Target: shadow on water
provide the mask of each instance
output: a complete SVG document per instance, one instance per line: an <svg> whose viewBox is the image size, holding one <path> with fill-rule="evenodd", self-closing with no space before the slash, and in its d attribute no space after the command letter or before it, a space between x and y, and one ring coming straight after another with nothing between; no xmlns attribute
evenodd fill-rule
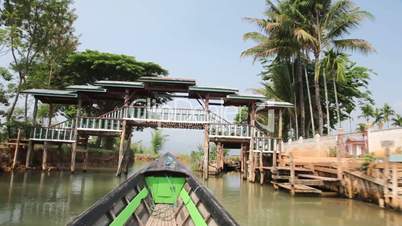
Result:
<svg viewBox="0 0 402 226"><path fill-rule="evenodd" d="M375 226L379 225L386 226L402 225L402 214L378 208L377 206L352 200L310 197L291 197L283 192L276 192L269 186L261 186L257 184L250 184L240 178L239 174L230 173L218 178L210 178L206 184L213 194L241 225L263 226L308 226L343 226L356 225ZM103 170L84 173L71 174L67 172L57 172L45 173L37 172L15 173L0 175L0 225L64 225L124 180L124 176L120 178L114 176L114 171ZM147 164L143 162L137 162L136 166L131 170L131 174Z"/></svg>

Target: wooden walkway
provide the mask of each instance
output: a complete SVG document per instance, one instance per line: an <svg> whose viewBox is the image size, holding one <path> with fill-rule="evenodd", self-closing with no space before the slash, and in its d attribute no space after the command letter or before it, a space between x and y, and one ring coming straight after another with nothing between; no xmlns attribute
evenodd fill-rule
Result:
<svg viewBox="0 0 402 226"><path fill-rule="evenodd" d="M302 193L307 194L321 194L321 190L305 185L300 184L296 184L292 186L290 183L280 183L272 182L272 183L274 186L275 187L284 189L294 194Z"/></svg>
<svg viewBox="0 0 402 226"><path fill-rule="evenodd" d="M164 204L157 204L154 209L151 215L146 224L146 226L175 226L177 225L175 217L175 214L176 210L172 206Z"/></svg>

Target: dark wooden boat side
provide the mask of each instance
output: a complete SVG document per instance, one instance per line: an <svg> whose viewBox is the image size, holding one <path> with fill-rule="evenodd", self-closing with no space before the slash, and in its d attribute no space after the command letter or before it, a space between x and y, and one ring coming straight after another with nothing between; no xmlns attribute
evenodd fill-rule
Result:
<svg viewBox="0 0 402 226"><path fill-rule="evenodd" d="M100 218L105 218L105 222L112 220L125 206L121 207L121 203L127 204L130 199L126 196L135 189L135 196L140 191L147 186L145 182L145 177L152 175L169 175L185 177L187 184L191 187L191 192L196 195L210 215L210 219L213 219L213 225L227 226L238 225L236 221L232 217L220 204L213 196L191 173L188 169L179 162L176 159L172 154L168 153L162 156L143 169L133 175L120 185L95 203L71 222L67 225L81 226L86 225L102 225L102 221ZM142 225L134 223L132 224L125 224L128 225ZM147 200L145 201L149 203L153 201ZM144 217L137 217L137 219ZM141 223L145 226L144 222ZM107 223L103 225L109 225Z"/></svg>

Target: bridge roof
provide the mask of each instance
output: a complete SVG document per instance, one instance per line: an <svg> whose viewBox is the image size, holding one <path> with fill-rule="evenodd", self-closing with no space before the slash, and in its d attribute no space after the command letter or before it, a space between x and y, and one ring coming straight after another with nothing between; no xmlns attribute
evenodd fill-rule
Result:
<svg viewBox="0 0 402 226"><path fill-rule="evenodd" d="M78 92L86 92L105 93L107 90L100 86L90 85L92 84L89 84L85 85L71 85L66 87L67 90L70 90Z"/></svg>
<svg viewBox="0 0 402 226"><path fill-rule="evenodd" d="M294 105L288 102L280 101L270 100L268 100L258 105L259 107L272 108L293 108L294 106Z"/></svg>
<svg viewBox="0 0 402 226"><path fill-rule="evenodd" d="M247 106L252 104L253 103L260 103L266 101L266 97L258 95L248 95L230 94L232 95L228 95L224 100L224 105L227 106Z"/></svg>
<svg viewBox="0 0 402 226"><path fill-rule="evenodd" d="M77 97L78 95L72 91L64 90L43 89L27 89L29 90L24 90L22 93L34 95L33 96L38 99L43 103L67 104L76 104L77 102Z"/></svg>
<svg viewBox="0 0 402 226"><path fill-rule="evenodd" d="M196 85L196 84L195 80L189 79L178 78L164 77L141 77L136 81L142 82L144 83L144 87L146 90L153 91L170 92L187 93L190 86L192 86Z"/></svg>
<svg viewBox="0 0 402 226"><path fill-rule="evenodd" d="M140 82L124 81L114 81L106 80L102 80L100 81L96 81L94 84L97 86L107 87L120 88L141 89L145 88L144 87L144 83Z"/></svg>
<svg viewBox="0 0 402 226"><path fill-rule="evenodd" d="M228 95L237 93L238 91L237 89L218 87L195 86L194 86L190 87L189 88L189 97L192 98L196 98L209 96L209 98L223 98L227 96Z"/></svg>

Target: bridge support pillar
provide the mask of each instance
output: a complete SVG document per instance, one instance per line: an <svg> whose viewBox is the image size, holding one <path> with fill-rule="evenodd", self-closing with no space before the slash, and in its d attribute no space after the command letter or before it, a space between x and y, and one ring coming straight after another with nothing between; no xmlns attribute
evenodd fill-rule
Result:
<svg viewBox="0 0 402 226"><path fill-rule="evenodd" d="M218 142L217 145L217 159L216 157L217 161L216 160L217 164L217 167L219 172L222 172L224 169L224 151L223 144L220 142Z"/></svg>
<svg viewBox="0 0 402 226"><path fill-rule="evenodd" d="M247 144L243 143L241 147L242 147L241 153L242 151L242 156L241 160L242 162L243 178L245 181L248 177L248 170L249 172L248 165L248 157L249 151L248 153L248 148Z"/></svg>
<svg viewBox="0 0 402 226"><path fill-rule="evenodd" d="M30 163L31 153L34 149L34 142L30 139L29 139L27 152L26 157L25 167L27 170L30 166ZM33 113L33 127L37 126L36 125L37 108L38 104L38 99L35 97Z"/></svg>
<svg viewBox="0 0 402 226"><path fill-rule="evenodd" d="M88 149L88 141L89 137L87 136L85 140L86 140L85 143L84 161L83 166L83 172L86 172L87 171L88 159L89 155L88 157L89 154Z"/></svg>
<svg viewBox="0 0 402 226"><path fill-rule="evenodd" d="M73 173L75 172L76 156L77 147L79 139L78 128L78 124L79 122L82 103L82 100L79 94L78 95L78 101L76 117L74 124L74 143L72 143L71 157L70 172Z"/></svg>
<svg viewBox="0 0 402 226"><path fill-rule="evenodd" d="M42 170L46 170L47 168L47 163L48 147L49 143L45 141L43 146L42 163ZM51 125L51 123L53 115L53 105L51 104L49 104L48 121L48 129Z"/></svg>

